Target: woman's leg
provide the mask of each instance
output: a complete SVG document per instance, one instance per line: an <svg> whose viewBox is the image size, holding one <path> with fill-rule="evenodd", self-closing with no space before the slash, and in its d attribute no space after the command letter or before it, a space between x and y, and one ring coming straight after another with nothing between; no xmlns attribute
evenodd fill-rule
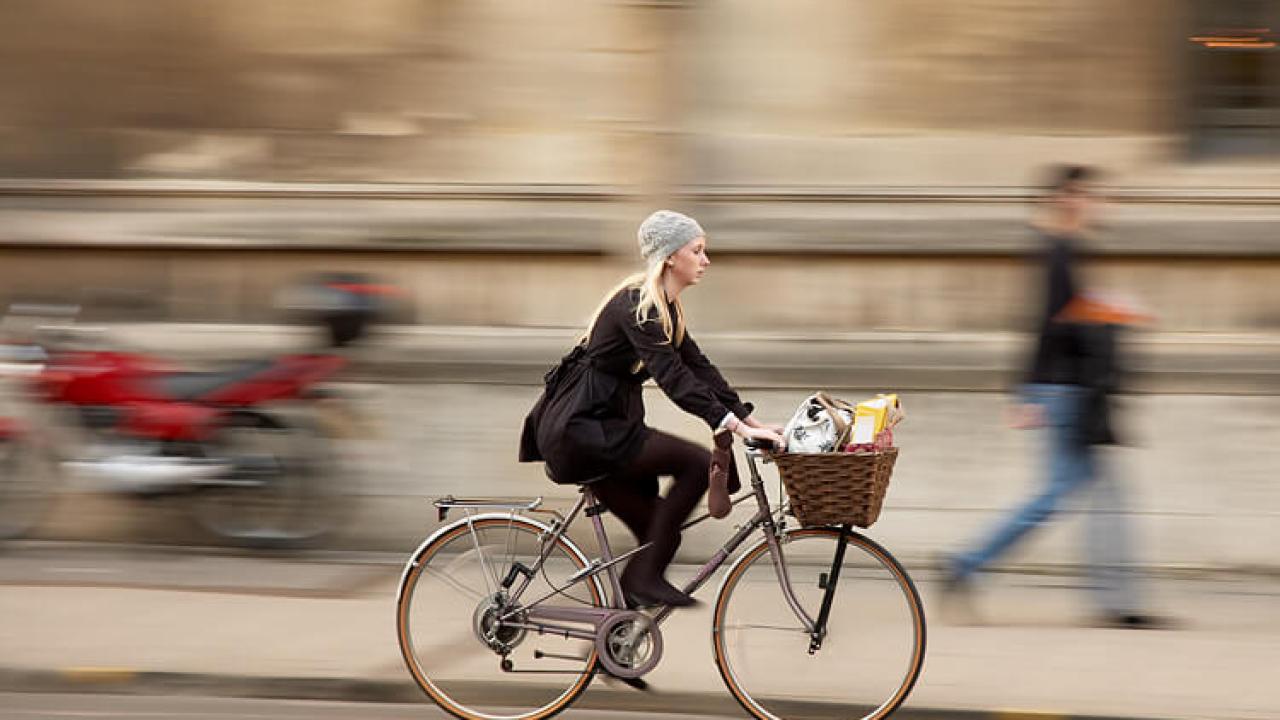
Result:
<svg viewBox="0 0 1280 720"><path fill-rule="evenodd" d="M645 599L671 604L689 604L693 600L664 581L663 576L680 543L680 528L707 490L710 453L698 445L662 432L651 430L641 451L625 470L606 481L608 487L601 486L601 499L635 532L643 524L642 541L652 543L650 549L635 557L624 574L624 587ZM648 508L640 502L658 476L672 475L675 482L665 498L651 500Z"/></svg>
<svg viewBox="0 0 1280 720"><path fill-rule="evenodd" d="M648 533L649 524L659 504L657 476L639 478L633 477L614 476L593 484L592 489L596 496L632 533L638 544L643 544Z"/></svg>

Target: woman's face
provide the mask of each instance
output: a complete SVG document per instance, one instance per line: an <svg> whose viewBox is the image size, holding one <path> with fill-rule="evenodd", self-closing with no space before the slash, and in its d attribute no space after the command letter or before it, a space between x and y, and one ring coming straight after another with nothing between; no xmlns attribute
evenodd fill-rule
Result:
<svg viewBox="0 0 1280 720"><path fill-rule="evenodd" d="M671 275L682 287L697 284L701 279L710 261L706 253L707 242L705 237L698 237L683 246L668 258L668 271Z"/></svg>

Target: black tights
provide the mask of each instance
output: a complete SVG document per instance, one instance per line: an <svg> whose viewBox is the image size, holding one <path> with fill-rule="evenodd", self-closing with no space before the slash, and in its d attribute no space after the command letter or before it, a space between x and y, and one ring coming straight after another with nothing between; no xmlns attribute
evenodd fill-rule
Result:
<svg viewBox="0 0 1280 720"><path fill-rule="evenodd" d="M639 543L652 542L651 548L633 557L626 573L641 581L660 577L673 558L680 543L680 528L707 490L710 454L707 450L691 442L651 429L640 453L627 467L591 487L596 495L633 533ZM658 476L674 476L675 482L665 498L658 495Z"/></svg>

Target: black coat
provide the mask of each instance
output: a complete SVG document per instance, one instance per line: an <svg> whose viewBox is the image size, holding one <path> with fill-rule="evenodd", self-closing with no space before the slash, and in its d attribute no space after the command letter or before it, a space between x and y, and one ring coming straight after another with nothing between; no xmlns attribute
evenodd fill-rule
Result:
<svg viewBox="0 0 1280 720"><path fill-rule="evenodd" d="M1026 380L1031 383L1062 384L1079 385L1080 381L1082 349L1079 344L1080 339L1074 326L1062 322L1057 318L1079 290L1074 275L1078 251L1077 241L1069 235L1043 235L1043 253L1039 258L1044 286L1044 292L1037 324L1037 338Z"/></svg>
<svg viewBox="0 0 1280 720"><path fill-rule="evenodd" d="M1075 440L1084 445L1112 444L1117 442L1114 414L1114 395L1120 391L1122 370L1118 342L1121 326L1101 323L1063 321L1060 315L1080 291L1076 278L1076 265L1080 250L1077 238L1061 234L1045 234L1042 253L1039 257L1044 283L1042 310L1038 319L1038 332L1034 350L1026 377L1026 382L1071 385L1083 389L1081 405L1076 414Z"/></svg>
<svg viewBox="0 0 1280 720"><path fill-rule="evenodd" d="M730 411L743 419L752 412L687 333L678 346L666 340L655 310L644 323L636 323L635 312L639 290L625 288L609 300L590 331L588 341L573 348L545 377L545 390L525 420L521 438L519 459L523 462L545 461L555 482L574 483L612 473L640 452L648 432L642 396L642 385L650 377L677 406L716 428Z"/></svg>
<svg viewBox="0 0 1280 720"><path fill-rule="evenodd" d="M1118 442L1115 427L1114 397L1120 391L1124 371L1120 361L1119 344L1122 325L1103 323L1067 324L1078 349L1078 381L1084 392L1077 425L1078 441L1083 445L1114 444Z"/></svg>

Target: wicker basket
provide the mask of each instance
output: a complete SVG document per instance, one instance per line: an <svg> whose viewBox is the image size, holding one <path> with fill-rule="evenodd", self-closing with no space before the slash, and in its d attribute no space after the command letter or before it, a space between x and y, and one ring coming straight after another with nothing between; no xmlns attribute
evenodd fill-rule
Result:
<svg viewBox="0 0 1280 720"><path fill-rule="evenodd" d="M812 454L780 453L772 456L788 493L792 514L805 526L837 525L847 523L864 528L869 527L878 519L898 452L897 447L878 452L858 453L816 453Z"/></svg>

